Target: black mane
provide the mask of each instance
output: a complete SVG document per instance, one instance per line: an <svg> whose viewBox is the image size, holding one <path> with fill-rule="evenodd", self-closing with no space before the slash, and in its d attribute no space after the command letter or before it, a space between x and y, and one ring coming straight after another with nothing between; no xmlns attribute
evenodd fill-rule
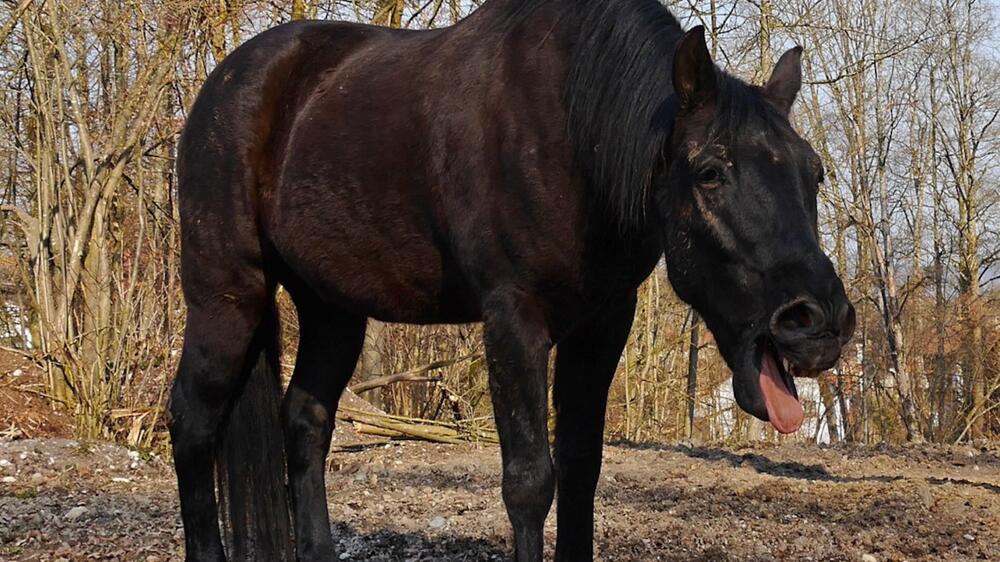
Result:
<svg viewBox="0 0 1000 562"><path fill-rule="evenodd" d="M674 50L684 31L676 18L658 0L564 0L563 23L579 30L571 57L569 73L564 88L570 133L575 143L577 161L586 172L599 197L610 207L624 228L643 224L651 179L661 161L678 107L672 84L671 71ZM775 113L752 86L720 70L717 74L719 91L719 110L710 125L715 135L725 136L754 116ZM526 0L517 6L515 19L529 16L535 8L552 0Z"/></svg>
<svg viewBox="0 0 1000 562"><path fill-rule="evenodd" d="M580 31L572 56L570 71L565 87L570 132L576 143L578 161L588 173L598 193L615 211L624 227L642 222L651 177L660 160L672 120L671 108L664 108L664 100L672 98L671 65L674 47L684 31L675 17L657 0L584 0L574 7Z"/></svg>

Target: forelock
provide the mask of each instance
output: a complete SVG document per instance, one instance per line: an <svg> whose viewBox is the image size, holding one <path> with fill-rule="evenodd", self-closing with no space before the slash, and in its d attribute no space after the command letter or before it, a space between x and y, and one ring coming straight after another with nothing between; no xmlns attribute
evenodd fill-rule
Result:
<svg viewBox="0 0 1000 562"><path fill-rule="evenodd" d="M769 139L783 138L794 134L787 117L770 102L765 97L760 88L750 85L735 77L720 73L715 111L708 125L708 135L731 144L743 139L753 138L760 134Z"/></svg>

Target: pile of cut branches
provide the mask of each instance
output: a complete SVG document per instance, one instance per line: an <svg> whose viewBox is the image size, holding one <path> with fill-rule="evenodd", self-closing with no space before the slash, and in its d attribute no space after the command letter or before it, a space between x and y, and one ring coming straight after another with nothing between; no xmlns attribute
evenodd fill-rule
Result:
<svg viewBox="0 0 1000 562"><path fill-rule="evenodd" d="M352 423L356 431L365 434L392 438L424 440L445 443L472 443L498 444L498 437L491 418L485 417L448 421L416 418L394 415L381 410L358 396L362 392L373 390L390 384L419 382L437 384L442 378L429 372L478 357L478 354L435 362L399 373L378 377L356 384L345 390L336 414L338 420Z"/></svg>

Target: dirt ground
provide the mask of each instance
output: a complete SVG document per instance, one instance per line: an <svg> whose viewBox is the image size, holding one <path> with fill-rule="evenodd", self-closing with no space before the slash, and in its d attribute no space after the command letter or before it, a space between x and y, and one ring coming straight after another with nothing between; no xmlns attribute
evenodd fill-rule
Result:
<svg viewBox="0 0 1000 562"><path fill-rule="evenodd" d="M597 499L596 550L599 561L876 561L1000 560L1000 442L980 447L910 446L903 447L819 446L790 443L741 447L679 444L657 446L609 445ZM182 535L172 469L169 461L149 452L60 438L70 433L71 420L48 407L37 370L26 358L0 355L0 457L0 561L83 561L100 560L163 562L182 559ZM510 553L509 526L500 497L500 451L495 447L378 441L355 434L347 423L339 425L329 462L328 501L341 560L404 562L507 560ZM546 525L549 558L555 543L554 512Z"/></svg>
<svg viewBox="0 0 1000 562"><path fill-rule="evenodd" d="M837 561L1000 560L1000 447L823 447L790 444L742 448L676 445L657 447L609 446L599 490L596 546L599 560L632 561L660 560L749 561L792 560ZM181 560L182 538L171 466L163 459L112 445L51 438L0 442L0 560L91 560L154 561ZM397 442L337 447L331 456L328 492L334 534L346 560L409 561L469 561L506 559L510 552L509 527L500 499L498 448ZM555 537L554 517L550 516L546 529L550 556Z"/></svg>

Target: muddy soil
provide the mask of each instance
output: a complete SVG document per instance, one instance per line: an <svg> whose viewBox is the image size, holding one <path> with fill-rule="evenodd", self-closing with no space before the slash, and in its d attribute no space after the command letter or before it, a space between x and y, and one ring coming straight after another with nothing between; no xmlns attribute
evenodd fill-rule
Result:
<svg viewBox="0 0 1000 562"><path fill-rule="evenodd" d="M596 545L598 559L620 561L773 561L883 561L1000 560L1000 447L828 447L788 444L736 447L669 445L656 447L608 446L597 502ZM25 439L0 444L0 560L63 561L89 560L156 561L181 560L182 538L171 466L165 459L115 446L58 439ZM506 560L510 553L509 526L500 499L498 449L408 442L339 446L331 455L328 495L334 534L344 560L405 561L457 561ZM555 541L554 515L546 526L549 558Z"/></svg>

